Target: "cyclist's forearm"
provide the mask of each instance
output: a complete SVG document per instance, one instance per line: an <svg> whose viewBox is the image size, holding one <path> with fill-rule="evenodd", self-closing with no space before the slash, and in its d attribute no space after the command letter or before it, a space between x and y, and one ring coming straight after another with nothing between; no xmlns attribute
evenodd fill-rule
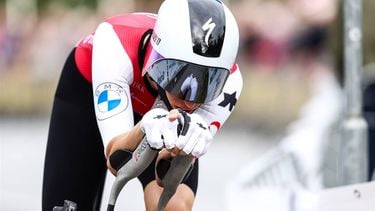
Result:
<svg viewBox="0 0 375 211"><path fill-rule="evenodd" d="M133 152L142 140L144 136L144 133L142 132L138 123L129 131L125 133L119 135L115 137L111 140L107 146L106 155L107 160L112 154L118 150L123 150L125 149Z"/></svg>

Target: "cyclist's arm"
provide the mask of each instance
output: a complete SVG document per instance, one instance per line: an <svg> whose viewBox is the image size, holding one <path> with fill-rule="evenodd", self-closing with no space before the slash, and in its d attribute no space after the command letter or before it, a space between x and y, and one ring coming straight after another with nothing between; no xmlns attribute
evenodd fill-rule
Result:
<svg viewBox="0 0 375 211"><path fill-rule="evenodd" d="M98 26L94 36L93 43L92 68L92 77L94 101L96 117L98 125L102 138L105 151L111 152L111 149L106 149L109 142L114 138L115 138L111 146L120 139L126 137L132 137L134 133L127 134L134 126L133 111L131 101L129 84L131 84L133 80L133 67L130 59L123 47L113 27L110 23L104 22Z"/></svg>
<svg viewBox="0 0 375 211"><path fill-rule="evenodd" d="M121 134L113 138L108 144L106 150L106 157L109 158L112 154L118 150L125 149L129 150L130 151L134 151L138 145L142 140L144 136L144 134L141 130L139 125L141 124L139 123L127 132ZM110 171L115 175L116 171L112 166L110 162L110 159L107 159L107 166Z"/></svg>
<svg viewBox="0 0 375 211"><path fill-rule="evenodd" d="M184 134L180 134L176 143L177 148L172 150L172 155L178 154L182 150L186 153L194 155L192 156L200 157L206 153L213 139L213 137L227 119L233 110L242 89L242 78L237 66L236 64L227 80L221 94L211 102L203 104L190 115L189 121L191 121L190 126ZM206 130L208 125L208 131Z"/></svg>
<svg viewBox="0 0 375 211"><path fill-rule="evenodd" d="M203 104L194 112L202 117L206 121L209 126L211 134L214 136L228 118L232 112L237 101L238 100L242 90L243 82L241 74L237 64L229 76L221 94L214 100L208 103Z"/></svg>

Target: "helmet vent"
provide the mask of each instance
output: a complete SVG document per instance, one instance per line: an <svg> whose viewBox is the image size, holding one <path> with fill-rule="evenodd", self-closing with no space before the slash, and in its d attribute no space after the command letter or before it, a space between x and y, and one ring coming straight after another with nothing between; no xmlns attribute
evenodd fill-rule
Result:
<svg viewBox="0 0 375 211"><path fill-rule="evenodd" d="M220 1L214 0L189 0L188 3L189 7L190 25L192 45L193 52L196 54L207 57L219 57L222 49L225 33L225 16L224 9Z"/></svg>

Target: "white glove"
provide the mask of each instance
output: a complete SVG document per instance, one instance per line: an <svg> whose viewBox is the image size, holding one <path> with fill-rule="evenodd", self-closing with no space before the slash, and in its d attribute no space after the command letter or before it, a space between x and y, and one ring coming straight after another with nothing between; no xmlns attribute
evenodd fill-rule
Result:
<svg viewBox="0 0 375 211"><path fill-rule="evenodd" d="M159 108L155 108L147 112L143 117L140 123L140 127L143 133L145 133L148 142L152 148L160 149L164 147L168 149L171 149L175 147L175 143L177 139L177 132L178 120L176 120L171 122L168 118L169 112L163 109Z"/></svg>
<svg viewBox="0 0 375 211"><path fill-rule="evenodd" d="M210 132L207 124L199 115L195 114L189 114L180 110L180 114L183 120L180 120L184 125L180 135L177 140L176 145L179 149L182 149L185 153L189 154L191 153L194 157L199 157L205 154L212 140L212 136Z"/></svg>

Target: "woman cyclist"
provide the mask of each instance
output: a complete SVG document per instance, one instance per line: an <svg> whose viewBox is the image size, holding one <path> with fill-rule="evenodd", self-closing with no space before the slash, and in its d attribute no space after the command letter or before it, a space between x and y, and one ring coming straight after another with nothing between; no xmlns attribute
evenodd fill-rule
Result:
<svg viewBox="0 0 375 211"><path fill-rule="evenodd" d="M93 33L80 41L74 48L68 57L62 71L56 92L52 112L45 161L42 204L43 211L50 211L56 205L61 205L66 198L78 204L78 210L99 210L106 176L107 168L115 175L118 167L111 162L111 158L121 159L121 150L134 151L144 135L152 148L163 149L160 154L167 153L174 155L181 153L190 154L196 157L191 173L179 186L174 196L169 202L165 210L191 210L198 185L198 158L205 154L215 134L232 112L242 88L242 78L235 60L238 51L239 33L237 24L231 12L220 0L164 0L157 15L148 13L135 13L111 17L102 22ZM143 186L146 210L155 210L162 189L155 180L155 160L138 177ZM183 110L189 118L192 125L185 136L177 136L178 116ZM169 109L151 108L158 97Z"/></svg>

